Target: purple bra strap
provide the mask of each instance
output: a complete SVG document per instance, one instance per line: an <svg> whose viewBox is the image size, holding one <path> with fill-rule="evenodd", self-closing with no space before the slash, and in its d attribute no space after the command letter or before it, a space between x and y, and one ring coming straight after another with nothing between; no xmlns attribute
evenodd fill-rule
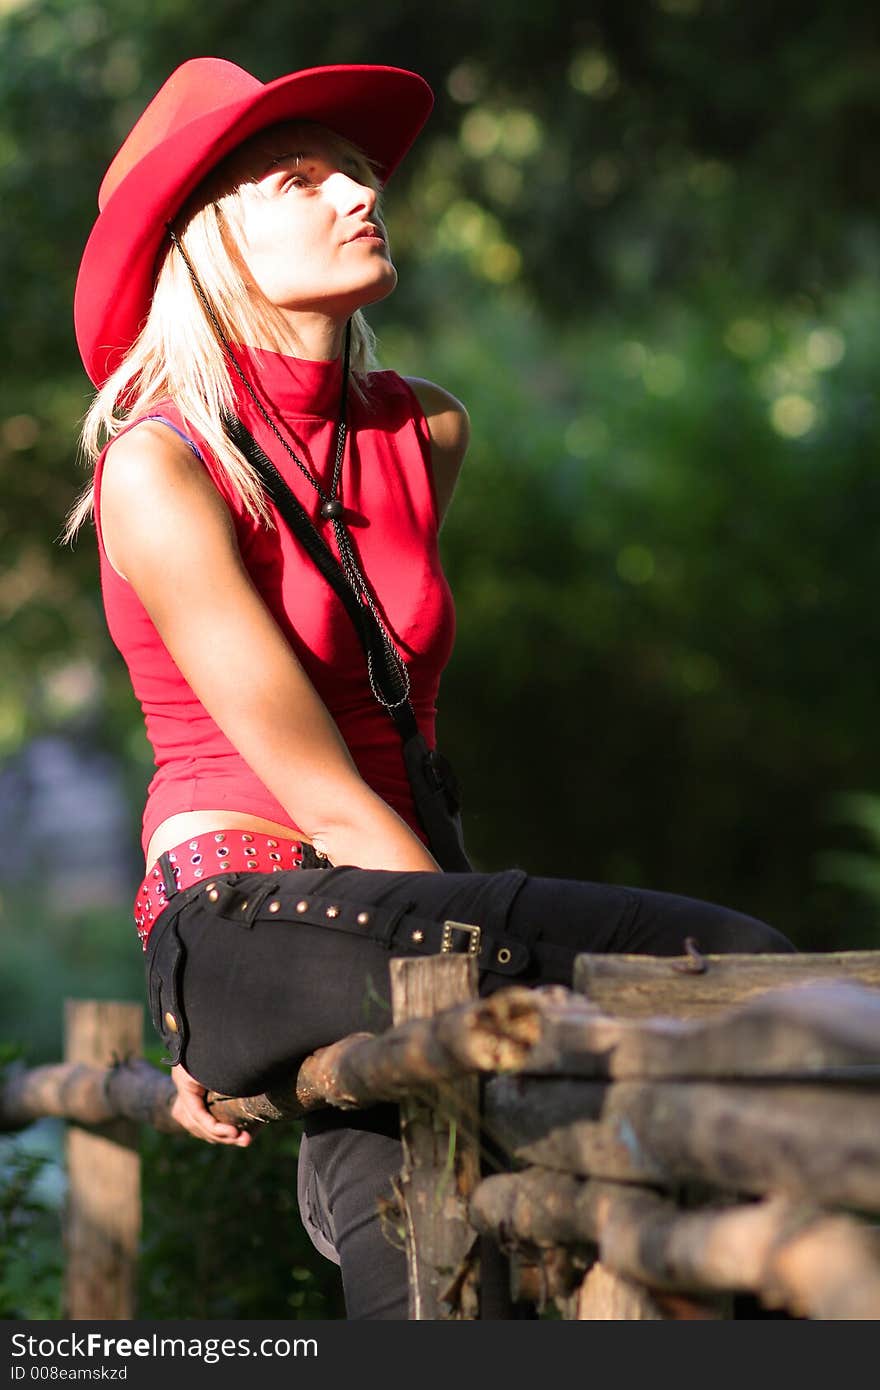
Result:
<svg viewBox="0 0 880 1390"><path fill-rule="evenodd" d="M162 423L175 432L188 446L197 459L204 464L204 459L199 448L196 443L168 418L160 414L155 414L150 416L142 417L146 420L153 420Z"/></svg>

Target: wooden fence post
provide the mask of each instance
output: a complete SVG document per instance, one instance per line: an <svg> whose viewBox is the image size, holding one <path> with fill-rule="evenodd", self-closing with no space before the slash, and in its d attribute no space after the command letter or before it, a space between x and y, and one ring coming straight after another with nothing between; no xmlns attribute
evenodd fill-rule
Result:
<svg viewBox="0 0 880 1390"><path fill-rule="evenodd" d="M479 1149L479 1086L477 1076L465 1076L400 1102L404 1165L400 1179L410 1291L410 1320L476 1319L478 1312L476 1236L468 1220L469 1197L480 1180ZM423 958L404 958L391 961L391 993L394 1025L430 1015L477 997L477 967L473 957L452 954Z"/></svg>
<svg viewBox="0 0 880 1390"><path fill-rule="evenodd" d="M131 1320L135 1315L137 1255L141 1219L138 1126L129 1120L116 1120L88 1129L70 1123L67 1135L68 1190L64 1226L66 1261L63 1296L63 1317L73 1320ZM68 1000L65 1004L65 1061L104 1066L142 1052L143 1010L140 1004Z"/></svg>

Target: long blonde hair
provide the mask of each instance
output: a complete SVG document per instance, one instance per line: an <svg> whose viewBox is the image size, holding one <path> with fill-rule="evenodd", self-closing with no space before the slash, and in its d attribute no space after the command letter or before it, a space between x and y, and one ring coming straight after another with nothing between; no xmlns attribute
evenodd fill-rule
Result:
<svg viewBox="0 0 880 1390"><path fill-rule="evenodd" d="M82 460L93 470L103 448L132 420L170 398L190 425L201 434L210 449L222 479L241 496L248 514L272 526L263 488L252 466L230 441L223 427L223 413L233 407L234 397L226 353L187 266L188 259L225 336L233 343L264 342L289 353L290 327L281 313L249 279L240 248L242 236L241 182L223 192L225 161L191 199L177 219L177 233L185 255L171 243L157 276L149 313L141 332L118 367L98 391L84 419L80 442ZM351 320L351 366L353 387L363 396L365 374L375 365L375 337L359 310ZM343 138L322 129L323 133L354 167L358 178L378 191L378 182L365 156ZM71 541L94 507L94 484L91 478L69 514L63 540Z"/></svg>

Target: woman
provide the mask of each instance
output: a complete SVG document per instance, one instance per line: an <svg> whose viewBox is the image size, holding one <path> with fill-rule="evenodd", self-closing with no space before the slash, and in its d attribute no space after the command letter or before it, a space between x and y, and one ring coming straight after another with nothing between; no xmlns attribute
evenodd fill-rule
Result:
<svg viewBox="0 0 880 1390"><path fill-rule="evenodd" d="M390 706L412 709L418 730L433 747L436 688L452 642L452 602L438 561L437 534L465 452L469 425L463 405L434 383L369 370L371 339L360 310L392 292L397 278L377 202L379 191L418 134L433 101L422 78L387 67L331 67L294 73L265 86L229 62L196 58L176 71L148 107L108 169L76 289L78 347L98 393L86 421L83 442L97 469L69 530L94 509L107 620L141 701L157 764L144 817L145 877L134 912L146 954L152 1016L171 1054L180 1123L203 1140L246 1146L250 1137L214 1120L204 1104L206 1086L237 1095L258 1092L316 1048L355 1030L387 1026L389 954L478 948L483 993L508 983L567 982L578 949L680 954L689 935L706 951L790 949L785 939L759 922L702 902L600 885L531 878L516 870L493 875L440 872L416 807ZM399 1166L398 1140L386 1109L365 1114L313 1116L307 1127L313 1179L340 1259L349 1317L406 1317L403 1258L380 1238L375 1201ZM262 449L339 559L352 592L372 613L380 651L369 666L347 607L289 529L255 470Z"/></svg>

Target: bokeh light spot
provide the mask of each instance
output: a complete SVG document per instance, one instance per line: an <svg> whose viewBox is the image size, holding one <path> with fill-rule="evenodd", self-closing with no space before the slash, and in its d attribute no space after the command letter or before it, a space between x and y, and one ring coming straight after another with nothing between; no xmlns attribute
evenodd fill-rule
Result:
<svg viewBox="0 0 880 1390"><path fill-rule="evenodd" d="M737 356L752 359L758 357L768 348L770 341L770 329L763 321L752 318L741 318L731 322L724 335L725 346Z"/></svg>
<svg viewBox="0 0 880 1390"><path fill-rule="evenodd" d="M816 406L806 397L795 393L780 396L772 405L770 415L773 428L778 434L788 438L799 438L804 436L814 427L817 417Z"/></svg>
<svg viewBox="0 0 880 1390"><path fill-rule="evenodd" d="M807 336L806 349L807 362L815 371L827 370L837 365L845 355L846 343L844 335L834 328L815 329Z"/></svg>
<svg viewBox="0 0 880 1390"><path fill-rule="evenodd" d="M17 452L24 451L33 447L40 437L41 429L39 421L32 416L24 414L8 417L0 426L0 438L7 449Z"/></svg>
<svg viewBox="0 0 880 1390"><path fill-rule="evenodd" d="M618 86L617 74L609 57L599 48L584 49L574 57L569 67L568 78L571 86L577 91L595 99L604 99L614 94Z"/></svg>
<svg viewBox="0 0 880 1390"><path fill-rule="evenodd" d="M451 98L461 104L469 104L479 99L485 88L485 73L483 67L477 62L465 60L452 69L447 78L447 89Z"/></svg>
<svg viewBox="0 0 880 1390"><path fill-rule="evenodd" d="M461 143L467 153L474 158L484 158L493 153L500 141L502 129L501 122L496 114L482 107L478 107L468 113L464 118L461 125L460 136Z"/></svg>
<svg viewBox="0 0 880 1390"><path fill-rule="evenodd" d="M500 284L511 283L517 276L521 267L521 257L519 251L507 242L499 241L491 244L482 251L479 258L479 267L486 278L493 283Z"/></svg>

